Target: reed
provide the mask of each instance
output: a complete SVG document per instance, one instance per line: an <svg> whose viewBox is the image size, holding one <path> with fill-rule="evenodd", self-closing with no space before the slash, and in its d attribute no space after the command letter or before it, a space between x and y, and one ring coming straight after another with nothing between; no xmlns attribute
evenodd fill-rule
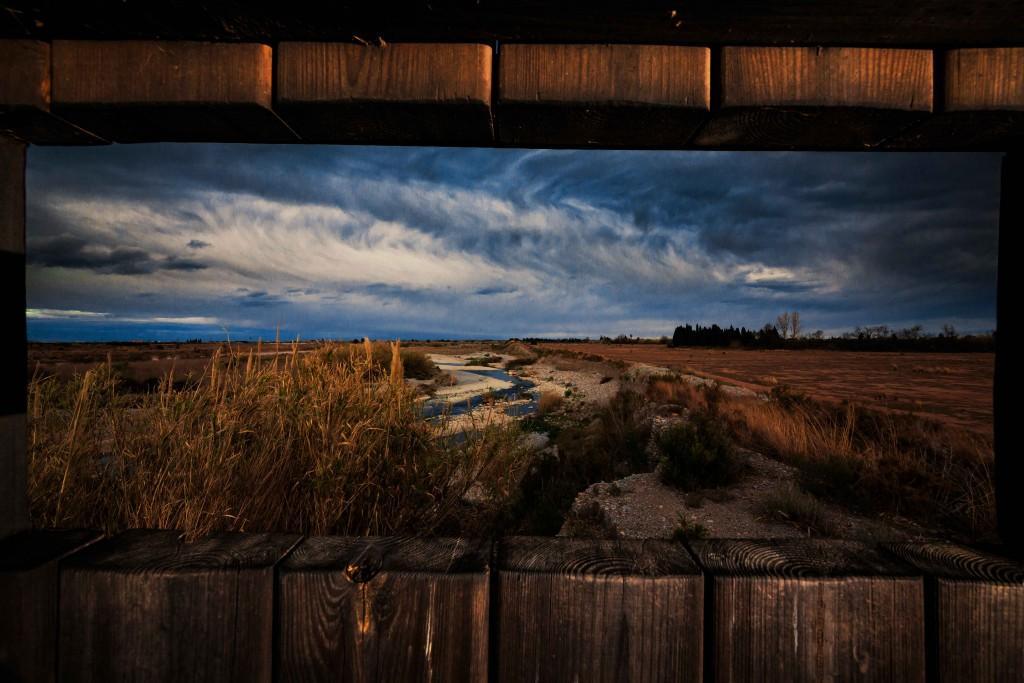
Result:
<svg viewBox="0 0 1024 683"><path fill-rule="evenodd" d="M37 526L100 528L110 532L126 528L173 528L195 536L212 530L287 531L310 534L427 534L440 529L485 533L491 511L496 515L504 494L512 496L528 457L520 447L516 426L478 425L462 439L455 439L445 421L425 422L414 391L403 382L402 351L397 343L389 347L390 363L383 364L375 344L362 345L330 344L300 355L298 348L268 357L221 347L199 380L175 386L172 369L157 390L140 395L123 392L109 362L66 381L54 377L34 376L29 385L29 490L32 519ZM475 484L489 492L491 506L467 516L463 496Z"/></svg>

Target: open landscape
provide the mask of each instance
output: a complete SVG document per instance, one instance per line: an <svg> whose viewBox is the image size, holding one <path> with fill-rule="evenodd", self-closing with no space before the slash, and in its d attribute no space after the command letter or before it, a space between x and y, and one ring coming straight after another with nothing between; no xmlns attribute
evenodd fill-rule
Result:
<svg viewBox="0 0 1024 683"><path fill-rule="evenodd" d="M182 528L188 531L285 529L310 533L443 533L467 535L539 534L596 537L777 537L810 535L885 540L946 536L984 538L994 533L991 422L992 355L668 348L656 344L528 343L510 340L414 343L374 342L91 344L30 345L30 486L34 514L42 525Z"/></svg>

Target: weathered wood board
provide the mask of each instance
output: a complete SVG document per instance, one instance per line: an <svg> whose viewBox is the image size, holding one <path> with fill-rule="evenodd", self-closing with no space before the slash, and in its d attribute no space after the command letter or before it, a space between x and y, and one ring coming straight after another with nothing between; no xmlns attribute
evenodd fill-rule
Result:
<svg viewBox="0 0 1024 683"><path fill-rule="evenodd" d="M56 681L58 611L59 561L100 538L100 533L83 530L38 530L25 531L0 541L0 618L0 681Z"/></svg>
<svg viewBox="0 0 1024 683"><path fill-rule="evenodd" d="M0 329L4 330L0 348L8 362L0 380L0 538L28 527L26 439L26 386L27 376L26 359L25 208L25 172L26 146L19 141L0 135L0 293Z"/></svg>
<svg viewBox="0 0 1024 683"><path fill-rule="evenodd" d="M696 565L682 545L663 541L604 541L558 538L506 538L499 543L496 589L493 674L496 681L702 681L704 581Z"/></svg>
<svg viewBox="0 0 1024 683"><path fill-rule="evenodd" d="M277 655L279 679L283 681L347 681L362 683L396 681L487 681L490 543L451 539L317 537L306 539L281 566L278 583L279 631Z"/></svg>
<svg viewBox="0 0 1024 683"><path fill-rule="evenodd" d="M902 149L999 150L1024 149L1024 47L1012 48L981 48L950 50L941 55L944 84L940 111L892 142L890 147Z"/></svg>
<svg viewBox="0 0 1024 683"><path fill-rule="evenodd" d="M102 138L117 142L198 141L245 142L295 142L296 136L272 110L273 52L270 46L258 44L151 41L55 41L52 45L52 111Z"/></svg>
<svg viewBox="0 0 1024 683"><path fill-rule="evenodd" d="M50 44L32 40L0 40L0 135L10 135L33 144L102 144L102 140L52 114L50 110L51 77Z"/></svg>
<svg viewBox="0 0 1024 683"><path fill-rule="evenodd" d="M300 539L297 535L217 533L186 544L175 531L135 530L97 543L63 563L61 570L60 597L59 676L62 681L144 680L149 681L271 681L272 675L274 588L274 567Z"/></svg>
<svg viewBox="0 0 1024 683"><path fill-rule="evenodd" d="M490 105L491 101L492 48L487 45L461 44L405 44L367 45L347 43L281 43L277 49L275 109L306 142L405 144L486 145L493 141Z"/></svg>
<svg viewBox="0 0 1024 683"><path fill-rule="evenodd" d="M720 108L695 137L694 146L727 149L815 149L862 150L878 148L921 121L933 110L933 53L929 50L872 48L754 47L722 47L719 78Z"/></svg>
<svg viewBox="0 0 1024 683"><path fill-rule="evenodd" d="M720 540L696 541L691 544L703 569L711 574L711 596L708 664L712 680L719 681L924 681L925 673L924 581L911 567L886 556L870 546L853 542L788 539L771 541Z"/></svg>
<svg viewBox="0 0 1024 683"><path fill-rule="evenodd" d="M706 116L710 105L710 49L701 47L642 45L560 45L504 44L499 49L497 118L499 139L504 145L560 147L575 146L640 147L683 147Z"/></svg>
<svg viewBox="0 0 1024 683"><path fill-rule="evenodd" d="M929 645L930 667L935 681L953 681L966 683L986 681L1019 681L1024 679L1024 563L948 543L929 543L906 543L887 545L887 550L925 574L929 605Z"/></svg>

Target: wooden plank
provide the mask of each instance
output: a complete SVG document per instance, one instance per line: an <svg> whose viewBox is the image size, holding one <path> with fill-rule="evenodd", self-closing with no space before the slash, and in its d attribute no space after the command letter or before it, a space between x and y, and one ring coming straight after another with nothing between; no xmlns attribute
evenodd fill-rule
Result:
<svg viewBox="0 0 1024 683"><path fill-rule="evenodd" d="M4 332L3 350L6 364L0 384L0 538L28 527L26 451L26 385L25 252L25 144L0 135L0 319Z"/></svg>
<svg viewBox="0 0 1024 683"><path fill-rule="evenodd" d="M384 46L338 43L282 43L277 50L275 109L305 141L401 144L435 144L456 145L487 144L493 141L491 121L491 46L464 44L388 44Z"/></svg>
<svg viewBox="0 0 1024 683"><path fill-rule="evenodd" d="M681 545L662 541L600 541L560 538L507 538L499 543L495 630L494 676L497 681L539 680L544 681L702 681L703 582L696 565Z"/></svg>
<svg viewBox="0 0 1024 683"><path fill-rule="evenodd" d="M1002 151L1024 147L1024 48L951 49L942 56L945 81L942 97L943 110L891 144L894 149L929 149Z"/></svg>
<svg viewBox="0 0 1024 683"><path fill-rule="evenodd" d="M1020 278L1018 240L1024 220L1024 150L1004 156L1001 171L997 282L997 333L993 396L994 440L994 475L999 535L1004 543L1024 553L1024 529L1019 522L1024 516L1024 498L1019 490L1024 478L1024 461L1020 456L1021 434L1018 422L1018 411L1014 410L1018 397L1017 392L1022 374L1021 356L1012 342L1022 333L1017 294Z"/></svg>
<svg viewBox="0 0 1024 683"><path fill-rule="evenodd" d="M305 540L281 566L279 575L278 678L283 681L487 681L489 576L490 544L451 539L317 537Z"/></svg>
<svg viewBox="0 0 1024 683"><path fill-rule="evenodd" d="M0 679L15 681L56 681L58 605L58 561L102 537L98 532L82 530L37 530L23 532L0 542L0 603L4 608L0 615Z"/></svg>
<svg viewBox="0 0 1024 683"><path fill-rule="evenodd" d="M60 593L59 678L65 681L145 680L150 681L270 681L272 673L274 566L299 541L298 535L216 533L189 544L181 540L178 532L135 530L98 543L62 563Z"/></svg>
<svg viewBox="0 0 1024 683"><path fill-rule="evenodd" d="M829 680L888 681L924 681L925 671L925 648L923 582L914 570L866 545L853 542L791 539L771 541L716 540L692 542L701 566L713 575L709 656L708 664L713 681L810 681Z"/></svg>
<svg viewBox="0 0 1024 683"><path fill-rule="evenodd" d="M995 555L947 543L907 543L887 545L886 549L925 574L930 605L929 615L930 667L935 681L954 681L968 683L975 681L1020 681L1024 676L1024 564Z"/></svg>
<svg viewBox="0 0 1024 683"><path fill-rule="evenodd" d="M877 148L924 118L933 109L933 80L932 51L923 50L865 48L763 47L726 47L722 48L720 76L721 109L698 133L693 144L698 147L730 149L817 149L860 150Z"/></svg>
<svg viewBox="0 0 1024 683"><path fill-rule="evenodd" d="M52 108L57 114L106 139L118 142L188 141L259 142L294 142L295 134L272 112L272 50L268 45L154 41L55 41L52 46L53 77Z"/></svg>
<svg viewBox="0 0 1024 683"><path fill-rule="evenodd" d="M106 3L64 3L33 0L7 0L0 16L0 35L58 38L120 39L124 38L272 42L292 40L321 41L349 41L355 34L371 42L380 35L389 42L404 41L634 42L638 43L788 45L1005 45L1024 44L1023 7L1020 0L976 0L968 6L955 0L920 0L910 3L863 0L852 2L837 0L752 0L669 2L545 2L541 0L462 0L403 2L257 3L210 0L201 4L112 2Z"/></svg>
<svg viewBox="0 0 1024 683"><path fill-rule="evenodd" d="M0 40L0 135L10 135L34 144L102 144L102 140L50 113L50 47L47 43L31 40Z"/></svg>
<svg viewBox="0 0 1024 683"><path fill-rule="evenodd" d="M501 46L499 57L498 135L501 143L516 146L542 146L683 147L706 116L710 105L710 49L701 47L642 45L556 45L510 44Z"/></svg>

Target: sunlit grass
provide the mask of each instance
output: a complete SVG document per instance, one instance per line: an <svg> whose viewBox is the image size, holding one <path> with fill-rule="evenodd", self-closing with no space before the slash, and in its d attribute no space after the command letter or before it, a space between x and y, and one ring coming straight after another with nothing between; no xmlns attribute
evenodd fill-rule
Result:
<svg viewBox="0 0 1024 683"><path fill-rule="evenodd" d="M379 345L329 344L310 352L261 356L258 349L244 354L225 347L217 351L201 380L175 387L169 374L156 391L140 395L123 392L109 362L68 380L35 376L29 386L29 493L33 520L36 526L101 528L110 532L126 528L174 528L196 535L214 530L275 531L352 534L430 533L442 529L485 534L490 515L512 494L526 464L515 426L478 425L462 439L453 439L446 422L425 422L415 392L403 380L402 352L395 343L385 364ZM491 507L466 516L462 496L475 484L488 491Z"/></svg>

